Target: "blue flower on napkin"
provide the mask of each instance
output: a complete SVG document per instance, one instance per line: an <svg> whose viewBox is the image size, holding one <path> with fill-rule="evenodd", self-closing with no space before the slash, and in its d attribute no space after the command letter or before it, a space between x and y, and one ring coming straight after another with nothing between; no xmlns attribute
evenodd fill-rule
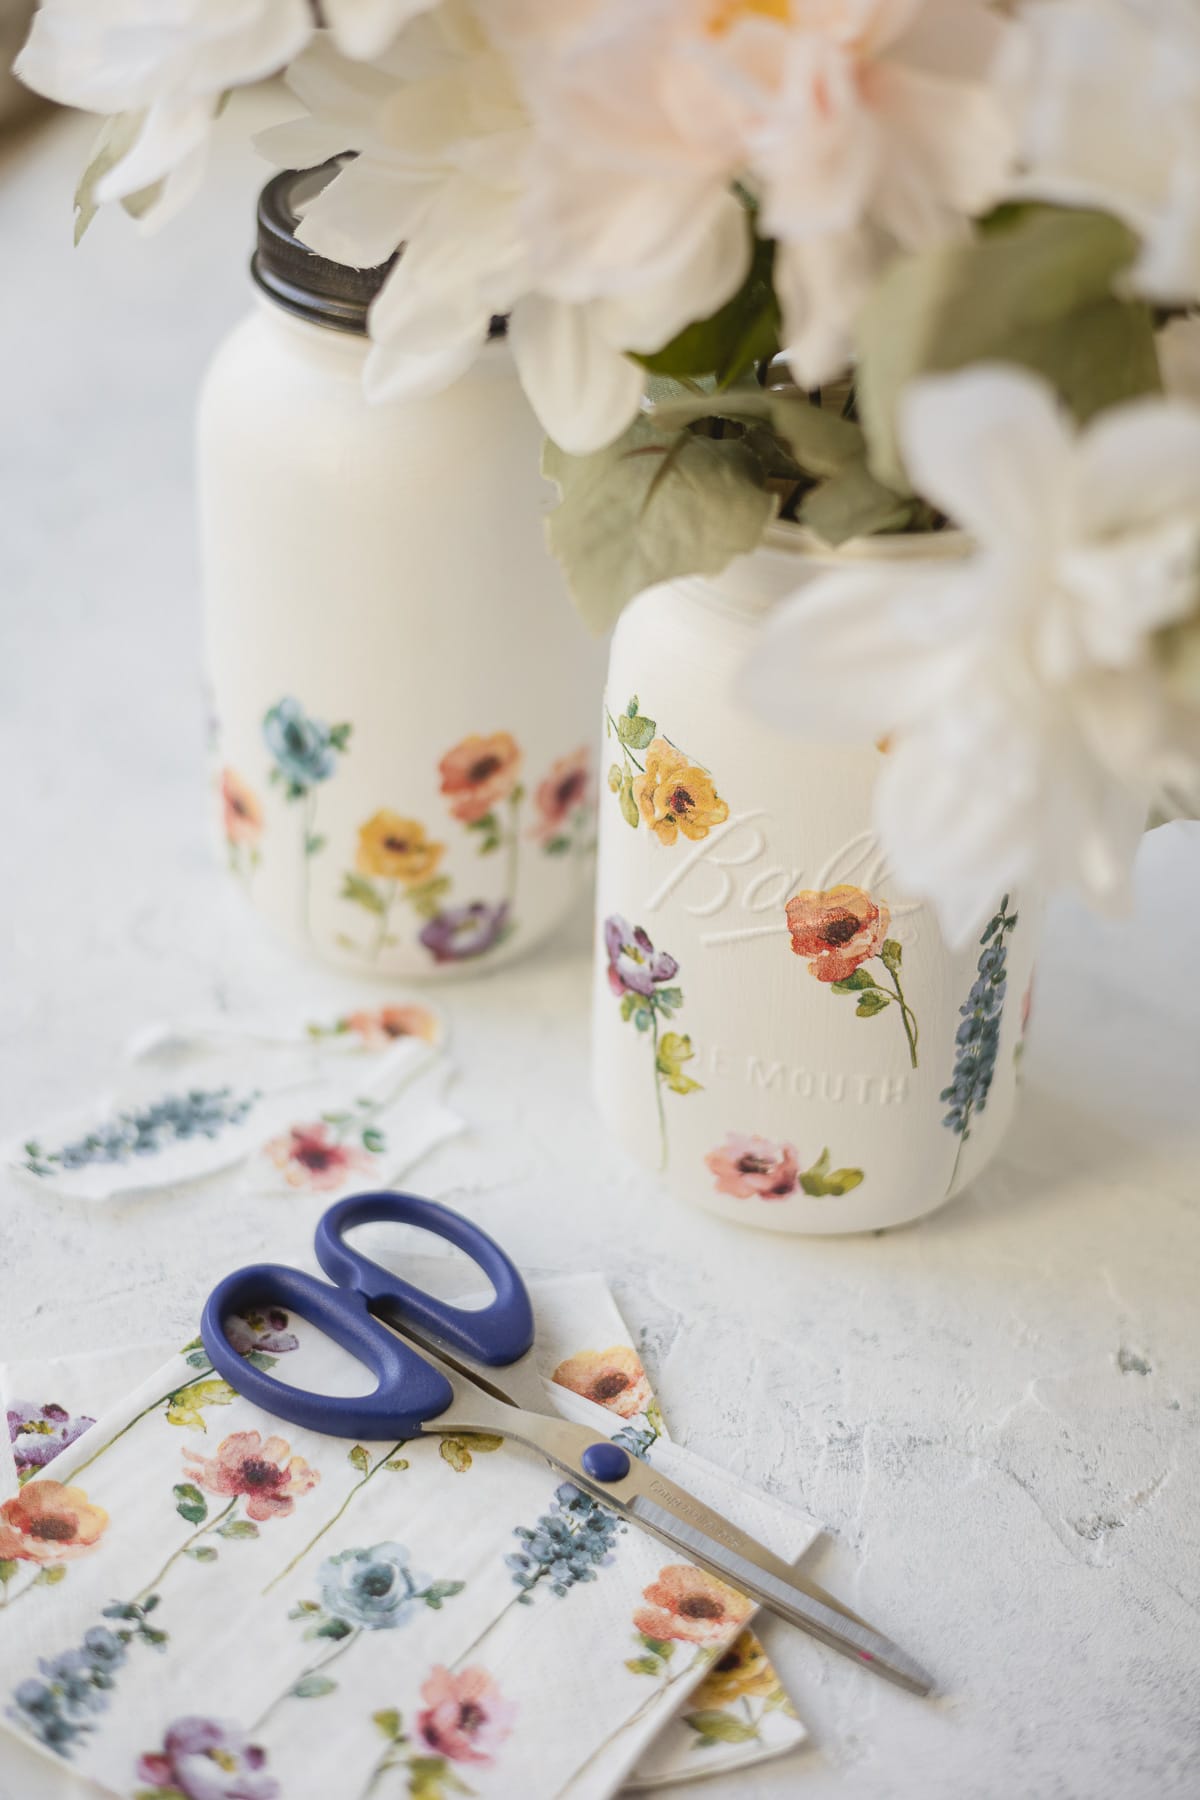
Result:
<svg viewBox="0 0 1200 1800"><path fill-rule="evenodd" d="M415 1576L408 1567L409 1552L397 1543L385 1542L369 1548L351 1549L331 1557L322 1564L318 1577L322 1604L327 1613L349 1625L370 1630L388 1629L402 1625L414 1610L423 1604L431 1583L429 1576Z"/></svg>

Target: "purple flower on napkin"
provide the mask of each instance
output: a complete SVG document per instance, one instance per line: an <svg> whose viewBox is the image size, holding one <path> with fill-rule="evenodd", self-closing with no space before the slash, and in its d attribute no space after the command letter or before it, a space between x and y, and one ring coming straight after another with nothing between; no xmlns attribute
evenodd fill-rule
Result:
<svg viewBox="0 0 1200 1800"><path fill-rule="evenodd" d="M62 1406L52 1402L40 1407L33 1403L18 1401L7 1410L8 1431L18 1475L22 1478L46 1466L95 1422L93 1418L83 1415L72 1418Z"/></svg>
<svg viewBox="0 0 1200 1800"><path fill-rule="evenodd" d="M668 952L656 951L643 926L633 927L620 915L613 914L606 919L604 927L605 945L609 961L608 980L613 992L619 996L631 993L649 997L656 986L670 982L678 972L678 962Z"/></svg>
<svg viewBox="0 0 1200 1800"><path fill-rule="evenodd" d="M160 1791L177 1792L187 1800L277 1800L282 1792L278 1781L266 1771L266 1754L259 1746L249 1743L243 1730L235 1724L194 1717L175 1720L168 1730L161 1751L141 1756L137 1766L138 1777Z"/></svg>
<svg viewBox="0 0 1200 1800"><path fill-rule="evenodd" d="M491 949L500 939L508 924L509 906L508 901L492 906L480 900L468 905L447 909L435 915L419 934L419 940L438 963L456 962L480 955Z"/></svg>
<svg viewBox="0 0 1200 1800"><path fill-rule="evenodd" d="M283 1308L274 1307L232 1316L227 1323L226 1331L229 1342L239 1354L246 1356L254 1352L277 1355L296 1350L299 1341L295 1334L288 1330L289 1315Z"/></svg>

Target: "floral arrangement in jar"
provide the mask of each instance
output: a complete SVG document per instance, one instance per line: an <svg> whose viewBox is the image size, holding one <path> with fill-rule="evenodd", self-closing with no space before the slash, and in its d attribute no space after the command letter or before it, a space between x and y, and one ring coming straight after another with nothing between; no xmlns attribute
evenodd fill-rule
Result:
<svg viewBox="0 0 1200 1800"><path fill-rule="evenodd" d="M717 572L782 520L823 544L958 531L960 553L933 561L883 554L831 569L775 611L742 678L759 716L806 734L851 734L888 745L874 803L879 837L904 885L932 898L948 936L961 943L1028 872L1106 900L1121 894L1134 854L1129 799L1188 804L1200 740L1200 325L1186 315L1200 297L1200 20L1187 0L547 0L257 0L235 7L180 0L165 22L154 0L44 0L16 69L36 91L108 116L76 197L79 231L110 201L150 226L184 203L202 178L207 140L231 88L283 71L300 115L259 140L273 162L308 167L350 152L304 216L302 239L326 257L374 267L404 247L371 310L367 389L380 402L435 390L462 375L503 315L524 387L548 434L544 468L561 492L548 529L585 617L604 628L633 594L672 576Z"/></svg>

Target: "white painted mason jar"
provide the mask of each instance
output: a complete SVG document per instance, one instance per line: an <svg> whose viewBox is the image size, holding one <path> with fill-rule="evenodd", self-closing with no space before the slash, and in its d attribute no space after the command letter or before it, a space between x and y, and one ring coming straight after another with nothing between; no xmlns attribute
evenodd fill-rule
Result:
<svg viewBox="0 0 1200 1800"><path fill-rule="evenodd" d="M594 1060L597 1103L614 1134L646 1165L663 1169L675 1194L736 1222L787 1232L829 1235L897 1226L940 1207L991 1159L1013 1111L1040 909L1034 894L1000 894L983 939L954 954L945 945L932 910L896 888L871 827L872 789L886 746L818 747L761 727L729 694L766 609L831 561L793 528L777 528L764 547L715 578L679 580L644 593L623 615L612 644L602 756L608 775L600 806ZM929 555L929 546L913 539L899 553ZM878 554L866 541L849 553Z"/></svg>
<svg viewBox="0 0 1200 1800"><path fill-rule="evenodd" d="M602 684L602 652L579 623L543 537L543 515L554 494L538 473L541 433L520 389L503 335L492 337L472 370L446 391L400 404L368 406L362 391L366 311L384 272L347 270L309 253L294 237L296 203L321 176L277 176L259 201L258 305L219 348L204 386L199 419L199 482L208 664L215 720L215 797L219 836L230 866L259 912L289 938L344 964L407 978L440 977L496 966L532 947L584 900L594 838L594 725Z"/></svg>

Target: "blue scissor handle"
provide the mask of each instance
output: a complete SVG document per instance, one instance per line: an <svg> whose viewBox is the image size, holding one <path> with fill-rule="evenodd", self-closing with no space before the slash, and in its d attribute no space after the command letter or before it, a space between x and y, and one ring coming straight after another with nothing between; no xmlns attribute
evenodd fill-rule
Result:
<svg viewBox="0 0 1200 1800"><path fill-rule="evenodd" d="M391 1314L399 1325L407 1318L447 1344L491 1365L515 1361L533 1342L533 1318L527 1292L516 1268L492 1238L458 1214L415 1196L380 1192L347 1198L330 1209L318 1223L316 1252L332 1283L280 1264L254 1264L225 1277L211 1293L202 1314L201 1336L214 1367L234 1389L271 1414L323 1434L372 1439L412 1437L450 1405L454 1390L446 1377L376 1320L370 1306ZM224 1321L231 1315L273 1304L298 1312L376 1373L377 1389L366 1396L332 1396L292 1387L251 1364L228 1340ZM344 1232L367 1222L398 1222L420 1226L447 1239L472 1257L492 1282L496 1298L478 1312L457 1308L424 1293L344 1243Z"/></svg>
<svg viewBox="0 0 1200 1800"><path fill-rule="evenodd" d="M384 1191L351 1196L329 1208L319 1221L315 1236L316 1255L323 1269L340 1288L361 1293L380 1313L391 1315L399 1326L408 1321L447 1345L491 1367L512 1363L529 1351L534 1339L534 1320L527 1290L516 1266L496 1242L471 1221L437 1203L411 1195ZM487 1276L495 1291L493 1300L483 1309L463 1309L423 1292L345 1243L345 1233L360 1225L379 1222L404 1223L425 1229L465 1252Z"/></svg>

